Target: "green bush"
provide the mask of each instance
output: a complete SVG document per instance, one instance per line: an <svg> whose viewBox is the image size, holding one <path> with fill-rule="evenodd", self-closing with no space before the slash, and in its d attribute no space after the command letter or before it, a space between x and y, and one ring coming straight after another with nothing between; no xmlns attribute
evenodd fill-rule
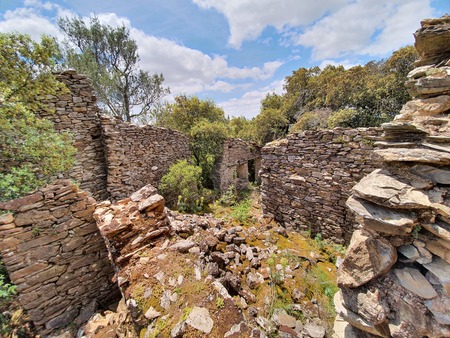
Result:
<svg viewBox="0 0 450 338"><path fill-rule="evenodd" d="M340 109L332 114L328 119L328 128L343 127L358 127L358 123L360 112L355 109Z"/></svg>
<svg viewBox="0 0 450 338"><path fill-rule="evenodd" d="M170 167L168 173L163 176L159 186L159 190L166 200L167 205L172 208L176 207L181 211L188 212L192 211L196 212L203 207L203 199L200 195L201 189L201 177L202 169L197 166L189 164L187 160L181 160Z"/></svg>
<svg viewBox="0 0 450 338"><path fill-rule="evenodd" d="M59 51L55 39L43 36L40 43L32 41L28 35L0 33L0 80L0 135L0 201L19 197L43 184L59 173L69 170L73 166L76 149L72 145L72 137L66 133L58 133L50 121L39 117L36 112L44 110L50 113L54 112L40 98L59 93L67 93L68 89L56 79L53 73L57 68Z"/></svg>

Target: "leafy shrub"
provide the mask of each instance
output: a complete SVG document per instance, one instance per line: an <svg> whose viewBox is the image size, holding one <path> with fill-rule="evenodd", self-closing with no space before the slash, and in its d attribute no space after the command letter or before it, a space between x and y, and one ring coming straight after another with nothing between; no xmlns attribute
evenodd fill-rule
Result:
<svg viewBox="0 0 450 338"><path fill-rule="evenodd" d="M178 207L182 211L198 211L197 209L202 206L203 202L200 196L201 186L201 177L202 169L197 166L189 164L186 160L181 160L170 167L168 173L162 177L159 187L161 194L165 197L167 205L172 208Z"/></svg>
<svg viewBox="0 0 450 338"><path fill-rule="evenodd" d="M248 199L244 199L231 207L232 211L231 215L233 219L237 220L242 223L246 222L248 220L252 217L250 213L251 205L251 201Z"/></svg>
<svg viewBox="0 0 450 338"><path fill-rule="evenodd" d="M59 52L58 47L54 39L43 36L40 43L32 41L29 36L20 34L10 34L0 33L0 80L0 136L0 201L19 197L36 188L58 174L71 168L74 162L74 155L76 150L72 145L72 140L69 134L55 132L52 122L39 117L34 113L43 109L50 114L54 111L38 98L69 92L67 88L55 78L52 72L56 70Z"/></svg>
<svg viewBox="0 0 450 338"><path fill-rule="evenodd" d="M343 127L356 127L358 116L361 114L355 109L340 109L332 114L328 119L328 128Z"/></svg>
<svg viewBox="0 0 450 338"><path fill-rule="evenodd" d="M230 206L235 204L236 202L237 196L236 189L234 185L230 185L225 192L225 193L222 194L218 202L222 205L225 206Z"/></svg>
<svg viewBox="0 0 450 338"><path fill-rule="evenodd" d="M11 297L16 293L16 286L12 284L6 282L6 278L4 275L0 275L0 299L4 300L8 300Z"/></svg>

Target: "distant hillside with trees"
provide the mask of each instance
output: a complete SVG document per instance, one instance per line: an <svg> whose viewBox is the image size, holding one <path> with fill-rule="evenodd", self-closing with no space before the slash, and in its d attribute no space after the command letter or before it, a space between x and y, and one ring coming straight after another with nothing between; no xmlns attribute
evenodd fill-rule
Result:
<svg viewBox="0 0 450 338"><path fill-rule="evenodd" d="M262 100L260 112L252 121L245 121L241 118L233 118L230 122L234 136L257 142L262 145L277 138L284 137L289 132L340 127L361 127L378 126L385 122L391 121L410 97L406 90L405 83L409 71L413 69L413 64L417 57L415 50L412 46L406 46L394 52L388 59L379 61L372 61L362 66L355 66L346 70L343 66L336 66L330 65L322 69L318 67L297 69L291 76L286 77L284 88L285 92L281 95L270 93Z"/></svg>

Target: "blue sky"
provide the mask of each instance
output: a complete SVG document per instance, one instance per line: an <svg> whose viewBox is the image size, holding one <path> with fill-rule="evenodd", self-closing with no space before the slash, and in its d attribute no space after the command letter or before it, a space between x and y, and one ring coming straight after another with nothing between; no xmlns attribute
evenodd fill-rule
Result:
<svg viewBox="0 0 450 338"><path fill-rule="evenodd" d="M56 1L34 0L0 0L0 32L16 31L29 34L37 40L43 33L63 38L56 25L56 18L76 15L84 17L94 14L103 22L112 25L125 24L138 44L142 68L153 73L163 73L166 84L172 90L168 100L179 94L196 95L202 98L210 98L223 108L227 116L244 116L250 119L258 114L261 101L268 92L282 93L284 78L300 67L324 66L328 64L342 64L347 67L388 57L393 51L405 45L414 43L413 32L420 27L420 20L431 17L438 17L450 12L450 0L204 0L110 0L104 1L82 0L60 0Z"/></svg>

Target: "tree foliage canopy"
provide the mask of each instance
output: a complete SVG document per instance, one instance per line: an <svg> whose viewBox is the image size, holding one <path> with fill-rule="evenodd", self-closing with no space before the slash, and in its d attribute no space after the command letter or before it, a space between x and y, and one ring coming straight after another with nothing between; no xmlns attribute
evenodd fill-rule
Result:
<svg viewBox="0 0 450 338"><path fill-rule="evenodd" d="M391 120L400 110L403 104L410 99L404 84L408 73L413 67L413 62L418 58L413 46L406 46L393 53L388 59L377 62L373 61L347 69L342 66L329 65L322 69L318 67L302 68L294 71L291 76L285 78L284 92L281 96L274 93L268 93L261 102L260 113L250 121L244 121L240 118L232 118L229 122L232 135L238 137L256 142L261 145L284 136L290 132L323 128L346 127L350 128L376 126Z"/></svg>
<svg viewBox="0 0 450 338"><path fill-rule="evenodd" d="M53 39L43 36L40 43L34 42L28 35L0 33L0 99L0 200L6 200L18 197L34 189L59 172L67 170L73 165L75 149L68 134L60 134L55 131L51 122L36 116L35 112L45 108L42 98L67 89L62 83L58 82L52 74L56 67L60 55L57 45Z"/></svg>
<svg viewBox="0 0 450 338"><path fill-rule="evenodd" d="M100 102L104 109L112 115L120 118L125 121L138 120L147 122L155 105L159 103L162 97L169 93L169 89L162 86L164 79L163 75L152 74L139 68L139 57L137 44L130 36L129 30L126 26L114 27L101 24L95 15L86 22L80 18L61 18L57 23L68 39L65 50L67 64L90 77L92 81Z"/></svg>
<svg viewBox="0 0 450 338"><path fill-rule="evenodd" d="M198 166L202 168L202 182L204 187L213 188L212 172L215 165L222 152L222 145L225 138L230 136L229 131L223 110L210 100L201 100L196 96L189 97L181 95L176 97L174 103L168 104L160 110L156 117L156 125L181 131L189 137L195 163Z"/></svg>

